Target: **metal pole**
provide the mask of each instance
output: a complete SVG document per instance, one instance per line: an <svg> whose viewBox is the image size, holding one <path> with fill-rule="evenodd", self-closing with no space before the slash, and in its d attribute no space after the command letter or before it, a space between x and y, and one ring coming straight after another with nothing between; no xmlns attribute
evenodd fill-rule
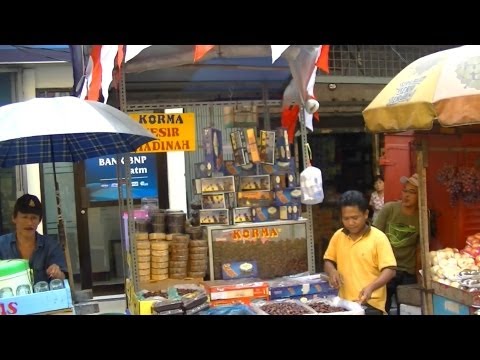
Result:
<svg viewBox="0 0 480 360"><path fill-rule="evenodd" d="M53 142L52 136L50 136L50 140L52 155L52 163L54 180L57 210L58 224L57 222L58 229L58 233L59 241L64 251L68 274L68 279L70 284L70 288L73 300L75 300L74 295L74 287L73 270L70 255L68 242L66 234L65 227L61 207L61 203L59 185L57 179L56 169L55 164Z"/></svg>
<svg viewBox="0 0 480 360"><path fill-rule="evenodd" d="M426 180L426 168L428 164L426 157L426 150L427 148L425 140L422 140L421 148L417 148L417 172L419 176L419 217L420 215L419 224L421 257L423 277L422 306L422 313L425 315L433 315L432 286L432 282L430 269L429 252L429 229Z"/></svg>
<svg viewBox="0 0 480 360"><path fill-rule="evenodd" d="M139 290L139 281L137 265L137 252L135 244L135 236L134 209L131 185L130 162L130 153L123 154L124 164L124 177L118 177L119 201L123 206L123 200L126 200L126 208L128 216L128 229L125 236L128 236L128 240L127 256L123 256L124 260L124 269L126 270L130 269L130 271L124 271L126 277L130 276L131 283L133 284L135 293ZM119 97L120 111L127 112L126 88L125 79L125 64L123 60L123 64L121 70L121 78L119 84ZM126 184L126 198L123 197L123 184ZM122 221L124 207L120 206L120 211L122 212L120 221ZM117 166L121 163L117 160ZM122 156L117 156L118 160ZM123 245L122 249L126 249ZM117 177L119 172L117 170Z"/></svg>
<svg viewBox="0 0 480 360"><path fill-rule="evenodd" d="M308 261L308 268L310 273L315 273L315 253L313 233L313 227L312 223L313 219L312 205L305 205L306 209L307 217L306 229ZM306 148L308 143L307 135L307 131L305 121L305 116L304 107L302 106L299 112L300 127L301 139L301 143L303 159L303 164L304 168L310 167L309 153Z"/></svg>

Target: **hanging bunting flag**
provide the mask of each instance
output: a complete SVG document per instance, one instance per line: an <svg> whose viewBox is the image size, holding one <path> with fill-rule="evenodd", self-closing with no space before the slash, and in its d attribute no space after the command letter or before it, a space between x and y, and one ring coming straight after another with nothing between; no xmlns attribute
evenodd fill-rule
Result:
<svg viewBox="0 0 480 360"><path fill-rule="evenodd" d="M121 72L125 55L126 54L125 45L118 45L118 51L117 55L115 59L115 64L113 72L113 78L112 87L116 89L120 88L119 87L122 72Z"/></svg>
<svg viewBox="0 0 480 360"><path fill-rule="evenodd" d="M298 119L300 109L299 105L291 105L283 108L281 118L281 126L287 129L289 143L294 143L294 136Z"/></svg>
<svg viewBox="0 0 480 360"><path fill-rule="evenodd" d="M328 74L330 73L329 68L329 55L330 45L322 45L319 50L319 56L316 62L316 64L317 68Z"/></svg>
<svg viewBox="0 0 480 360"><path fill-rule="evenodd" d="M136 56L142 51L147 48L153 46L151 45L127 45L126 48L125 58L125 62L127 62Z"/></svg>
<svg viewBox="0 0 480 360"><path fill-rule="evenodd" d="M208 51L209 51L216 45L195 45L194 53L194 57L193 61L194 63L198 61L204 57Z"/></svg>
<svg viewBox="0 0 480 360"><path fill-rule="evenodd" d="M272 59L272 64L274 63L290 45L271 45Z"/></svg>
<svg viewBox="0 0 480 360"><path fill-rule="evenodd" d="M101 80L102 72L101 57L101 53L102 45L92 45L91 49L90 56L87 66L86 73L86 78L80 98L89 100L93 100L98 101L100 96Z"/></svg>
<svg viewBox="0 0 480 360"><path fill-rule="evenodd" d="M92 45L90 56L85 73L85 79L82 90L80 94L80 98L89 100L100 101L106 103L108 98L110 85L112 84L114 67L115 69L117 64L123 62L123 45Z"/></svg>

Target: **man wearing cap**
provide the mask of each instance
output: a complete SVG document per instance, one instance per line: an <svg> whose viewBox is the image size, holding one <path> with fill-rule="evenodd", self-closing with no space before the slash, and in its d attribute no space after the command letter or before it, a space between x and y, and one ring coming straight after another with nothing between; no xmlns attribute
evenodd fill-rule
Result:
<svg viewBox="0 0 480 360"><path fill-rule="evenodd" d="M379 213L373 225L385 233L390 241L397 262L396 275L387 285L387 292L386 311L389 312L391 305L393 294L396 294L397 285L413 284L417 283L415 271L416 269L416 249L419 238L418 186L418 174L414 174L410 177L403 176L400 181L403 185L401 201L395 201L386 203ZM398 307L396 312L399 313Z"/></svg>
<svg viewBox="0 0 480 360"><path fill-rule="evenodd" d="M9 259L24 259L29 260L29 264L34 274L34 283L41 281L48 281L52 279L65 279L66 265L64 254L59 242L49 237L39 234L36 230L41 221L43 213L42 204L36 196L29 194L25 194L16 200L13 212L12 220L16 227L15 232L0 236L0 259L4 260Z"/></svg>

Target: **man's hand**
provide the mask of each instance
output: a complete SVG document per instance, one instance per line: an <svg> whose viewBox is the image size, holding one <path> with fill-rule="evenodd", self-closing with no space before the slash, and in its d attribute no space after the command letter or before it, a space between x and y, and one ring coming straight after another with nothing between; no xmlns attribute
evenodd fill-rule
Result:
<svg viewBox="0 0 480 360"><path fill-rule="evenodd" d="M65 278L65 274L61 271L59 266L56 264L52 264L47 268L46 272L50 279L59 279L63 280Z"/></svg>
<svg viewBox="0 0 480 360"><path fill-rule="evenodd" d="M362 304L370 299L372 294L373 290L370 286L367 286L360 291L359 297L357 301L360 304Z"/></svg>
<svg viewBox="0 0 480 360"><path fill-rule="evenodd" d="M337 271L333 271L329 276L329 282L331 286L337 289L343 285L343 278L341 274Z"/></svg>

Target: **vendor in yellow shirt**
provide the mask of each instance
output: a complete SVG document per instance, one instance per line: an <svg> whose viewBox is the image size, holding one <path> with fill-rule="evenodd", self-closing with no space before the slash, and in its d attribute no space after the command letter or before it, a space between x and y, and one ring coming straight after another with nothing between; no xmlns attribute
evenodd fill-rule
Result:
<svg viewBox="0 0 480 360"><path fill-rule="evenodd" d="M386 314L385 308L386 296L386 285L395 275L396 262L390 242L384 233L368 224L368 203L363 194L357 191L347 191L340 197L341 216L344 227L336 231L332 237L324 256L325 263L324 268L329 277L330 285L339 289L339 297L351 301L356 301L366 306L365 314Z"/></svg>

